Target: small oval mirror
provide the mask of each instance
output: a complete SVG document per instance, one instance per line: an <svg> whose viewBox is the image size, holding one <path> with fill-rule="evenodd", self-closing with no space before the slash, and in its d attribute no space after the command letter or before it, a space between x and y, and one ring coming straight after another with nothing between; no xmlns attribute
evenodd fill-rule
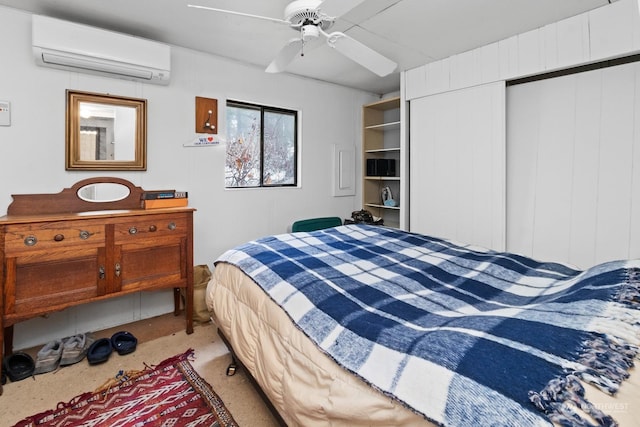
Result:
<svg viewBox="0 0 640 427"><path fill-rule="evenodd" d="M94 183L92 184L86 185L77 190L77 194L79 198L85 201L99 203L119 201L129 197L130 191L128 187L124 185L116 183Z"/></svg>

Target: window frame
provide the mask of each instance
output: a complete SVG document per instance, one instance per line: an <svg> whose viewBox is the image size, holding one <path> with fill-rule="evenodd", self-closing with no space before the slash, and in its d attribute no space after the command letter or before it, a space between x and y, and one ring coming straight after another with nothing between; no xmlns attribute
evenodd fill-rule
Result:
<svg viewBox="0 0 640 427"><path fill-rule="evenodd" d="M296 188L300 186L299 167L299 161L300 157L299 146L299 137L300 131L299 127L300 119L300 111L296 110L244 101L227 99L225 107L243 108L260 111L260 139L259 143L260 157L260 176L258 185L236 186L227 186L226 181L224 189L252 189L275 188ZM293 164L293 182L286 184L264 184L265 146L265 141L264 122L265 112L270 113L279 113L293 116L294 122L293 149L294 147ZM225 161L225 171L226 169L226 159Z"/></svg>

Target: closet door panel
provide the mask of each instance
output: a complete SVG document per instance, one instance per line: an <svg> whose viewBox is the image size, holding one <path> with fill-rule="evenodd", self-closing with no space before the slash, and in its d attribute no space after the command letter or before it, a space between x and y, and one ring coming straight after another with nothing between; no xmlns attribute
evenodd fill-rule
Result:
<svg viewBox="0 0 640 427"><path fill-rule="evenodd" d="M456 127L455 115L442 115L443 110L455 108L453 100L450 96L443 96L436 100L430 97L418 102L411 102L411 112L412 124L417 120L424 124L424 120L418 118L433 118L433 123L429 126L412 127L410 138L411 144L410 165L410 218L411 230L439 236L449 235L455 231L455 223L446 219L455 217L455 204L449 194L457 178L453 172L451 165L440 160L444 158L456 159L456 150L452 144L422 143L426 141L441 141L447 137L447 131ZM429 195L422 197L415 194Z"/></svg>
<svg viewBox="0 0 640 427"><path fill-rule="evenodd" d="M504 187L505 183L504 122L504 84L491 84L412 100L410 104L410 217L411 231L452 239L498 249L504 249Z"/></svg>
<svg viewBox="0 0 640 427"><path fill-rule="evenodd" d="M574 137L572 129L568 129L562 124L567 121L573 122L575 119L574 90L571 85L566 85L559 82L551 82L550 92L552 96L542 93L540 99L540 108L549 114L540 114L538 133L537 150L536 203L534 207L534 220L532 242L534 251L548 240L568 241L570 231L567 226L570 222L571 211L570 206L573 163L567 161L572 155L574 148ZM568 257L567 247L562 245L552 245L547 248L549 256L555 259ZM553 209L546 208L553 205Z"/></svg>
<svg viewBox="0 0 640 427"><path fill-rule="evenodd" d="M632 185L634 122L634 97L638 96L630 88L634 80L633 67L622 66L603 69L602 90L601 148L599 170L608 172L600 175L598 186L599 201L597 214L598 220L596 235L596 259L615 258L625 258L628 254L630 233Z"/></svg>
<svg viewBox="0 0 640 427"><path fill-rule="evenodd" d="M538 130L541 118L540 98L532 87L525 84L508 88L507 93L508 123L518 123L518 136L514 138L514 126L507 126L507 212L506 216L507 240L507 248L517 253L531 253L533 247L535 200L531 195L535 194L537 182L533 177L535 177L538 165ZM514 100L526 99L527 102L518 103L517 108L513 106Z"/></svg>
<svg viewBox="0 0 640 427"><path fill-rule="evenodd" d="M640 190L640 167L634 167L632 173L632 181L631 210L631 215L630 236L640 236ZM640 149L638 141L640 138L640 96L636 96L634 100L634 115L633 120L634 132L633 165L640 165ZM629 253L640 258L640 238L630 238L629 249ZM636 90L640 87L640 69L636 68L633 76Z"/></svg>
<svg viewBox="0 0 640 427"><path fill-rule="evenodd" d="M640 65L633 63L513 86L508 89L507 155L507 249L543 260L567 262L584 268L607 260L639 257L640 201L640 132L638 108L640 93L637 93Z"/></svg>
<svg viewBox="0 0 640 427"><path fill-rule="evenodd" d="M598 173L594 173L599 168L600 137L599 132L602 95L600 91L590 90L590 88L600 87L602 76L598 73L586 73L575 76L575 83L576 96L575 105L575 123L580 123L580 126L575 126L575 146L572 159L573 167L570 223L565 225L570 229L570 239L567 243L568 251L567 262L574 264L594 263L596 259L594 240L594 232L597 226L597 214L598 194L595 190L598 186Z"/></svg>

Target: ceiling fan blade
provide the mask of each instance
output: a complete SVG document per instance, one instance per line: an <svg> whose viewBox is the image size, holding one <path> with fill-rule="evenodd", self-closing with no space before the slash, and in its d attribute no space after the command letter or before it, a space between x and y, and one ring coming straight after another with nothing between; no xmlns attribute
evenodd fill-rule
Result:
<svg viewBox="0 0 640 427"><path fill-rule="evenodd" d="M291 39L280 51L276 57L269 65L265 71L269 73L276 73L284 71L286 67L296 56L303 48L303 40L299 38Z"/></svg>
<svg viewBox="0 0 640 427"><path fill-rule="evenodd" d="M320 12L330 17L336 18L341 16L345 14L357 6L365 0L324 0L318 8Z"/></svg>
<svg viewBox="0 0 640 427"><path fill-rule="evenodd" d="M327 35L327 44L348 58L368 69L381 77L383 77L391 73L397 68L397 64L389 59L363 44L340 32L335 32Z"/></svg>
<svg viewBox="0 0 640 427"><path fill-rule="evenodd" d="M251 14L222 9L215 8L211 7L198 5L188 4L187 6L191 8L203 9L206 10L224 13L240 16L254 18L271 21L272 22L283 23L289 25L290 22L280 19Z"/></svg>

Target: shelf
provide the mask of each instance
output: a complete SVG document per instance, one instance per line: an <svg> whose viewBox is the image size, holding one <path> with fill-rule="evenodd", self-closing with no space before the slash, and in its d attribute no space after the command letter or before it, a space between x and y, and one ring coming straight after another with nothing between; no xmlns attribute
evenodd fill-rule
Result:
<svg viewBox="0 0 640 427"><path fill-rule="evenodd" d="M385 209L394 210L400 210L400 206L397 206L393 207L375 203L365 203L365 206L369 207Z"/></svg>
<svg viewBox="0 0 640 427"><path fill-rule="evenodd" d="M366 126L365 129L368 130L378 130L383 131L400 129L400 121L397 121L393 122L385 123L374 125Z"/></svg>
<svg viewBox="0 0 640 427"><path fill-rule="evenodd" d="M383 99L365 106L369 109L383 111L392 109L396 109L400 107L400 97L393 98Z"/></svg>
<svg viewBox="0 0 640 427"><path fill-rule="evenodd" d="M378 153L395 152L399 152L400 150L399 146L398 148L391 148L373 149L365 150L365 153Z"/></svg>
<svg viewBox="0 0 640 427"><path fill-rule="evenodd" d="M394 176L366 176L363 178L367 180L378 181L400 181L400 177Z"/></svg>
<svg viewBox="0 0 640 427"><path fill-rule="evenodd" d="M371 211L373 215L383 219L385 226L389 226L399 228L403 222L405 206L385 206L382 200L382 192L385 187L389 188L395 196L395 200L399 202L403 181L401 173L402 163L404 159L401 138L403 131L401 120L401 97L393 97L364 105L362 112L362 145L363 167L361 180L362 184L362 199L363 209ZM379 162L386 165L385 161L394 162L394 176L366 175L368 170L384 173L387 168L377 169L377 164L370 170L368 162Z"/></svg>

